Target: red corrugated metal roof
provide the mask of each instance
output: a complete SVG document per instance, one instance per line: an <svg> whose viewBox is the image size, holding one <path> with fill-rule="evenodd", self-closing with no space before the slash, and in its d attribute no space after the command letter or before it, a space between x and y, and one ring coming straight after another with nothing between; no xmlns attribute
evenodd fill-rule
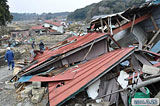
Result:
<svg viewBox="0 0 160 106"><path fill-rule="evenodd" d="M46 20L45 23L51 24L57 26L61 26L63 25L57 22L49 21L51 20Z"/></svg>
<svg viewBox="0 0 160 106"><path fill-rule="evenodd" d="M43 82L50 82L53 81L51 82L56 81L65 81L73 79L76 74L76 72L68 73L69 72L65 72L63 73L56 75L58 76L49 77L35 76L32 77L28 82L38 81Z"/></svg>
<svg viewBox="0 0 160 106"><path fill-rule="evenodd" d="M32 26L31 29L35 30L46 29L41 25L37 26Z"/></svg>
<svg viewBox="0 0 160 106"><path fill-rule="evenodd" d="M96 78L108 71L107 69L108 69L111 67L123 58L128 56L125 55L131 54L133 52L134 48L124 48L120 49L117 50L113 51L112 51L94 59L87 62L83 64L78 65L78 68L73 68L66 71L71 73L73 72L77 72L73 80L66 81L64 82L65 84L58 88L55 87L57 87L57 83L61 83L59 82L55 82L49 83L49 96L50 106L55 106L59 104L64 102L64 101L69 99L69 97L75 95L80 89L85 88L85 86L95 79Z"/></svg>
<svg viewBox="0 0 160 106"><path fill-rule="evenodd" d="M33 68L42 63L48 59L52 56L59 55L57 54L62 54L74 49L84 45L92 41L105 35L107 34L103 33L99 33L93 32L95 33L88 33L88 34L84 36L80 36L76 37L76 40L76 41L72 43L62 47L56 50L45 50L43 54L41 55L36 56L34 59L34 60L38 60L38 63L34 65L33 65L29 68L25 71L27 71ZM73 38L74 40L75 38L75 37Z"/></svg>

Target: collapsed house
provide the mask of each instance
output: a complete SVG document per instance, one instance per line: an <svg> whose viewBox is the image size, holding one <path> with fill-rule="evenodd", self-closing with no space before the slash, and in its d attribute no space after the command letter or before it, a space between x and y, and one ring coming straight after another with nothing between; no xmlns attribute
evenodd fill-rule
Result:
<svg viewBox="0 0 160 106"><path fill-rule="evenodd" d="M96 31L105 32L113 36L114 39L123 47L127 47L130 45L134 45L139 46L139 49L143 50L141 49L149 50L159 41L160 37L160 36L158 36L160 31L159 28L160 28L159 21L160 17L159 12L159 8L160 10L159 4L153 4L147 3L149 4L145 4L139 7L136 7L130 8L125 11L119 13L103 16L93 20L91 22L90 29L89 27L88 31Z"/></svg>
<svg viewBox="0 0 160 106"><path fill-rule="evenodd" d="M17 86L18 90L17 92L24 91L21 89L25 87L25 83L36 82L41 82L44 87L48 88L48 92L47 92L49 96L48 100L50 106L93 106L96 104L100 104L104 106L124 104L122 105L127 106L131 103L131 98L136 98L139 92L146 98L154 97L159 93L160 89L158 85L160 80L160 54L149 51L144 50L146 47L148 50L150 44L154 41L158 39L159 29L155 29L158 24L150 25L155 27L150 31L152 32L148 32L146 24L148 22L154 22L153 17L155 18L156 16L155 12L158 12L159 5L149 5L147 4L140 7L131 8L121 13L111 15L92 21L89 33L83 36L74 36L67 39L50 48L46 48L46 51L41 51L35 50L35 56L32 62L25 66L18 72L15 75L10 81L13 82L18 82ZM138 43L138 48L133 46ZM154 36L148 37L149 33ZM128 47L130 45L133 47ZM152 20L149 19L152 17Z"/></svg>

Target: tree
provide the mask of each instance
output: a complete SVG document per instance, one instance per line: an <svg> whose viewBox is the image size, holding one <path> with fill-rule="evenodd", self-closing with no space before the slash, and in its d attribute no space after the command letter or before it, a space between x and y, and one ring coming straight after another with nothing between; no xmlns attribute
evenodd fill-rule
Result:
<svg viewBox="0 0 160 106"><path fill-rule="evenodd" d="M11 14L10 15L9 7L7 3L7 0L0 0L0 23L1 31L0 38L0 46L1 44L1 38L2 36L1 35L4 35L5 34L4 29L5 31L5 27L7 23L11 22L11 21L13 18Z"/></svg>
<svg viewBox="0 0 160 106"><path fill-rule="evenodd" d="M0 26L3 27L1 26L6 26L7 23L11 22L11 21L13 18L11 14L10 15L9 6L7 3L7 0L0 0Z"/></svg>

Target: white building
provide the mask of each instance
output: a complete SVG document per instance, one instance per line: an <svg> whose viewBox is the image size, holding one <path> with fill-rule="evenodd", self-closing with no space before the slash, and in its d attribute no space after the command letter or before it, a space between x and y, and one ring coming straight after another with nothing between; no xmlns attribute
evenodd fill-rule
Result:
<svg viewBox="0 0 160 106"><path fill-rule="evenodd" d="M49 28L50 27L52 29L58 31L56 32L64 33L64 26L61 24L60 23L47 20L46 20L43 25L45 28Z"/></svg>

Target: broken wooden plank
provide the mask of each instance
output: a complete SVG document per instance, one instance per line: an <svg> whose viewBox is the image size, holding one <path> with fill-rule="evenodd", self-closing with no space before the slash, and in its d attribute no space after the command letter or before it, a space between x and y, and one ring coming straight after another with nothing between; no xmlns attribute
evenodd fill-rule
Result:
<svg viewBox="0 0 160 106"><path fill-rule="evenodd" d="M120 14L118 14L120 17L128 22L129 22L131 21Z"/></svg>
<svg viewBox="0 0 160 106"><path fill-rule="evenodd" d="M134 23L135 25L136 14L134 14L133 20L131 28L131 33L133 31Z"/></svg>
<svg viewBox="0 0 160 106"><path fill-rule="evenodd" d="M100 18L100 21L102 29L102 33L104 33L104 29L103 22L102 18Z"/></svg>
<svg viewBox="0 0 160 106"><path fill-rule="evenodd" d="M154 26L157 31L159 29L156 23L154 18L153 17L152 15L151 18L151 19Z"/></svg>
<svg viewBox="0 0 160 106"><path fill-rule="evenodd" d="M160 28L152 38L144 49L148 49L147 48L155 39L159 34L160 32Z"/></svg>

